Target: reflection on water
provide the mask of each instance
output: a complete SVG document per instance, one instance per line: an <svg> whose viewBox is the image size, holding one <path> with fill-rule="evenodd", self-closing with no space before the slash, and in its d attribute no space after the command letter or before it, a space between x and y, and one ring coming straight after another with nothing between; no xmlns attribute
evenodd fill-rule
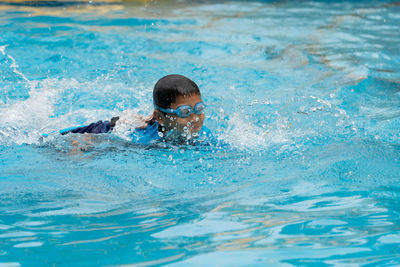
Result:
<svg viewBox="0 0 400 267"><path fill-rule="evenodd" d="M158 205L154 202L145 203L137 201L126 204L124 208L95 214L72 216L64 216L62 222L55 217L44 216L50 220L44 221L34 213L20 222L17 215L7 217L9 226L3 225L4 233L0 237L15 248L41 246L52 251L67 251L88 248L92 245L99 244L104 248L105 255L116 256L117 261L124 259L129 263L140 263L136 260L129 260L137 257L145 259L143 264L147 264L147 259L154 264L170 262L193 255L234 251L266 251L278 248L283 251L293 248L301 250L310 249L321 252L319 259L333 259L342 254L339 248L346 248L348 253L365 252L374 255L366 246L380 236L392 233L395 222L391 222L387 214L388 210L377 206L375 202L364 197L367 192L331 192L323 194L317 194L311 199L305 194L296 197L296 191L292 191L290 196L282 196L280 203L267 198L254 205L251 200L240 203L230 202L216 202L215 195L208 199L194 199L190 202L179 199L168 200L158 199ZM128 256L118 254L121 249L132 247L136 249L131 251ZM244 193L239 192L230 194L230 198L239 197ZM153 255L157 249L157 256L149 258L145 255ZM95 254L102 255L101 251L91 251ZM149 209L146 211L137 211L137 209ZM71 260L78 256L71 255ZM333 246L338 249L330 250ZM287 257L277 256L282 259Z"/></svg>

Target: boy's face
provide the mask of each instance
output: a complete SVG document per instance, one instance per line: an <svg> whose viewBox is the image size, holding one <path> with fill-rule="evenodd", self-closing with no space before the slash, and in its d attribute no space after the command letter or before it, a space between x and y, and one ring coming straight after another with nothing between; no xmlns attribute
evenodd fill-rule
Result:
<svg viewBox="0 0 400 267"><path fill-rule="evenodd" d="M157 110L156 118L160 125L164 126L167 131L173 131L179 134L189 133L190 134L196 133L200 131L202 127L205 117L204 113L200 114L200 115L193 113L188 117L184 118L179 117L174 114L169 114L163 113ZM171 104L170 109L176 109L180 106L187 105L191 106L193 110L197 103L202 102L201 96L197 94L193 95L187 96L178 96L175 101L175 102Z"/></svg>

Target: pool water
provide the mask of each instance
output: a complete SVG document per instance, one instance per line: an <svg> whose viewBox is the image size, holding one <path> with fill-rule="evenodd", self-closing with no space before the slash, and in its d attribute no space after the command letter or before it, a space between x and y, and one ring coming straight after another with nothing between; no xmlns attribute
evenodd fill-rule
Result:
<svg viewBox="0 0 400 267"><path fill-rule="evenodd" d="M372 265L395 266L400 264L400 4L392 1L198 1L121 2L117 1L1 1L0 9L0 266L39 266L43 265L76 266L118 265L225 266ZM92 144L85 144L82 135L52 136L42 141L41 134L68 127L109 119L127 109L137 110L144 115L152 112L152 89L158 78L171 73L185 74L199 84L207 109L205 123L221 141L228 143L228 147L169 146L158 148L142 148L114 135L98 135ZM83 143L83 151L76 151L75 141Z"/></svg>

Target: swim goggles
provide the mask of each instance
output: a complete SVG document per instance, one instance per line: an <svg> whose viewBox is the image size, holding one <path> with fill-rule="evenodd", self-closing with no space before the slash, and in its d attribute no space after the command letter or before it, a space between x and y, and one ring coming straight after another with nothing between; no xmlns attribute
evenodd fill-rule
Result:
<svg viewBox="0 0 400 267"><path fill-rule="evenodd" d="M203 102L200 102L196 104L192 110L192 107L188 105L184 105L180 106L176 109L166 109L159 107L155 105L155 109L159 109L161 111L165 113L174 114L181 118L186 118L190 116L193 113L200 115L203 113L206 106L205 105Z"/></svg>

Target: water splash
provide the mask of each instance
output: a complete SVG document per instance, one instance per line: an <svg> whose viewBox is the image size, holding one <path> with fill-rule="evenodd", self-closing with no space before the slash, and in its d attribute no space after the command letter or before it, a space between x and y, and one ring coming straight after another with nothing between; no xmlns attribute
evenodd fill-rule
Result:
<svg viewBox="0 0 400 267"><path fill-rule="evenodd" d="M19 67L15 59L10 55L6 53L6 49L8 45L2 45L4 46L0 46L0 51L2 54L2 55L6 56L10 59L12 63L11 63L10 67L13 71L13 72L19 76L28 83L30 83L30 82L26 76L21 72L18 69Z"/></svg>
<svg viewBox="0 0 400 267"><path fill-rule="evenodd" d="M226 130L221 134L220 138L225 141L229 143L234 147L242 149L262 150L272 145L288 143L290 140L290 138L285 130L287 122L280 120L277 121L274 128L268 129L264 127L259 126L248 121L244 115L237 112L231 115L228 122L228 126Z"/></svg>
<svg viewBox="0 0 400 267"><path fill-rule="evenodd" d="M39 140L43 133L47 133L69 127L78 125L83 122L84 123L96 121L102 118L110 118L116 112L101 108L94 109L82 108L74 110L70 109L73 102L64 103L63 94L67 93L73 98L75 94L73 90L77 88L96 86L97 81L80 83L75 79L47 79L39 81L30 81L29 96L27 99L4 105L0 107L0 145L23 144L38 144ZM61 114L55 114L58 113L61 105L64 110Z"/></svg>

